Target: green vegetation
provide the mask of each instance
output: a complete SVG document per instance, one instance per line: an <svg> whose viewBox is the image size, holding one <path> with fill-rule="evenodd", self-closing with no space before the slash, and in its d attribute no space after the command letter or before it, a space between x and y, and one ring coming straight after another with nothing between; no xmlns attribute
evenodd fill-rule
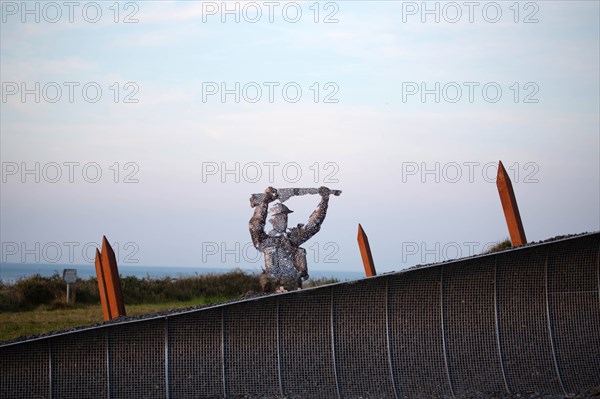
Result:
<svg viewBox="0 0 600 399"><path fill-rule="evenodd" d="M501 251L512 247L512 244L509 238L502 240L488 250L486 253L493 253Z"/></svg>
<svg viewBox="0 0 600 399"><path fill-rule="evenodd" d="M11 285L0 283L0 341L10 340L19 336L37 334L97 323L103 321L97 282L95 278L83 280L79 279L71 287L72 296L70 305L66 303L66 285L58 274L51 277L34 276L20 280ZM225 274L212 274L189 277L153 279L128 276L120 278L128 317L167 310L223 302L237 298L249 292L260 292L259 275L245 273L239 269ZM303 285L307 288L339 282L333 278L322 278L308 281Z"/></svg>
<svg viewBox="0 0 600 399"><path fill-rule="evenodd" d="M39 334L102 322L103 318L102 310L100 305L80 304L55 306L42 305L32 310L17 312L0 312L0 341L10 340L21 336ZM169 309L194 306L226 301L229 298L197 298L183 302L169 302L148 304L126 305L127 316L133 316L147 314Z"/></svg>
<svg viewBox="0 0 600 399"><path fill-rule="evenodd" d="M324 285L338 283L339 281L338 279L334 278L327 278L323 277L323 278L314 279L310 279L303 283L303 288L309 288L316 287Z"/></svg>
<svg viewBox="0 0 600 399"><path fill-rule="evenodd" d="M195 298L221 298L230 299L235 298L249 291L259 291L260 287L257 275L245 273L239 269L225 274L212 274L189 277L175 278L166 277L161 279L141 278L131 276L121 277L121 283L125 305L191 301ZM37 275L24 279L20 279L13 285L7 285L0 283L0 312L11 311L25 311L34 309L41 305L45 305L50 310L66 305L66 285L57 273L51 277L44 277ZM100 304L99 292L96 277L84 280L78 279L76 283L71 285L72 296L76 304Z"/></svg>

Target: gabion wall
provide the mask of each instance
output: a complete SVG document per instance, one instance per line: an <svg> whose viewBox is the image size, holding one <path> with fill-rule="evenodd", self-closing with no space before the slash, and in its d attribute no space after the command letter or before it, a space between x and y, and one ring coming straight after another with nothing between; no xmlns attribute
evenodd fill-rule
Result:
<svg viewBox="0 0 600 399"><path fill-rule="evenodd" d="M357 281L250 300L183 313L176 313L140 321L129 321L0 346L0 398L191 398L256 397L319 398L501 397L522 394L564 395L583 392L600 385L600 232L490 255L434 265Z"/></svg>

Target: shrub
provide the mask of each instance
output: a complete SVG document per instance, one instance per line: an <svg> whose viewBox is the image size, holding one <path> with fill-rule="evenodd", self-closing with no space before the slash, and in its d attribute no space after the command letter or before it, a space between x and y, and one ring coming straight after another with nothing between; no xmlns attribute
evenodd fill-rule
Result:
<svg viewBox="0 0 600 399"><path fill-rule="evenodd" d="M303 283L303 288L307 288L316 287L323 285L338 283L339 281L338 279L331 277L329 278L323 277L315 279L310 279Z"/></svg>
<svg viewBox="0 0 600 399"><path fill-rule="evenodd" d="M17 311L22 307L23 303L23 296L12 286L2 286L0 289L0 311Z"/></svg>
<svg viewBox="0 0 600 399"><path fill-rule="evenodd" d="M505 249L510 248L512 247L512 243L509 239L505 239L505 240L499 242L489 249L486 253L493 253L501 251Z"/></svg>
<svg viewBox="0 0 600 399"><path fill-rule="evenodd" d="M71 285L71 289L75 298L74 302L79 303L92 304L99 303L100 299L97 281L98 280L94 277L84 280L78 278L75 284Z"/></svg>
<svg viewBox="0 0 600 399"><path fill-rule="evenodd" d="M126 276L120 278L125 305L132 304L155 303L171 301L188 301L199 297L229 299L237 298L250 291L260 292L259 275L245 272L239 269L223 274L210 274L176 278L166 277L157 279ZM18 280L14 285L0 284L0 311L15 311L31 309L39 305L48 305L50 309L57 309L65 306L66 285L57 273L51 277L42 277L38 275ZM99 292L96 277L83 280L78 278L76 283L71 285L71 290L75 303L96 304L100 302ZM338 282L335 278L322 278L305 282L304 287L308 288L320 285Z"/></svg>
<svg viewBox="0 0 600 399"><path fill-rule="evenodd" d="M23 296L23 301L26 305L33 306L50 303L66 290L66 286L57 274L49 278L43 277L38 274L26 279L19 279L15 285L16 290Z"/></svg>

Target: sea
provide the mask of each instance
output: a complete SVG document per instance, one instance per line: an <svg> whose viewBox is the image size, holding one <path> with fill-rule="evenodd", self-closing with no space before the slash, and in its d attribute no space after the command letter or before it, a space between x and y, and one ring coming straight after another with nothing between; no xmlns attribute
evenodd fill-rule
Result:
<svg viewBox="0 0 600 399"><path fill-rule="evenodd" d="M90 264L84 265L65 264L17 263L0 263L0 281L5 284L13 284L20 279L29 277L38 274L44 277L50 277L56 274L63 276L64 269L75 269L78 278L85 279L96 276L95 266ZM230 272L235 268L186 267L126 265L118 265L119 273L122 276L133 276L139 278L153 278L158 279L166 277L176 278L187 277L209 274L218 274ZM310 279L325 278L335 278L341 281L350 281L359 279L364 277L364 273L358 272L317 270L309 270ZM262 271L258 268L241 270L248 273L259 273Z"/></svg>

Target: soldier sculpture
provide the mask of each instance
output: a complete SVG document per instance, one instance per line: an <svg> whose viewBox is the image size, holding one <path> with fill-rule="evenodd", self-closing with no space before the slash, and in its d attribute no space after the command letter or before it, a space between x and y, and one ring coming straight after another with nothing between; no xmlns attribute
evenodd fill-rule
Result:
<svg viewBox="0 0 600 399"><path fill-rule="evenodd" d="M281 189L277 190L269 186L263 194L255 194L250 198L251 206L255 208L254 213L249 222L249 228L253 243L256 249L263 252L265 260L265 268L260 278L261 287L264 292L270 292L274 289L281 287L285 290L294 290L302 287L302 281L309 278L306 259L306 249L299 247L318 232L326 216L330 194L341 195L341 190L330 190L326 187L304 189L300 188ZM317 194L321 195L321 200L315 211L311 215L306 225L300 224L295 227L287 229L288 214L294 212L282 203L294 195ZM271 207L272 218L269 220L274 228L267 234L264 230L269 204L276 200L280 201Z"/></svg>

